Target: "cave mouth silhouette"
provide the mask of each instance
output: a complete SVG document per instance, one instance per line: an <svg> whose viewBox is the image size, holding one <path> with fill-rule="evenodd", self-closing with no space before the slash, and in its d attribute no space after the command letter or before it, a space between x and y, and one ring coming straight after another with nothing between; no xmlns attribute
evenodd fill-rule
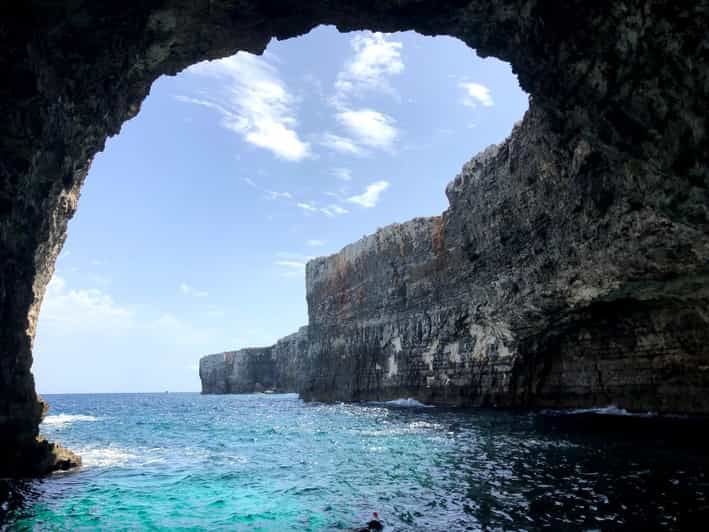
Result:
<svg viewBox="0 0 709 532"><path fill-rule="evenodd" d="M0 249L3 259L0 285L0 475L33 475L72 465L73 458L36 436L45 405L37 399L31 369L33 340L41 301L66 235L67 223L76 210L79 192L93 157L126 120L136 115L153 81L162 74L174 74L195 62L231 55L240 50L261 54L272 37L283 39L306 33L320 24L334 25L342 32L360 29L388 32L412 30L424 35L447 35L458 38L483 57L492 56L511 64L523 90L531 95L529 111L505 148L506 169L515 177L531 162L539 170L537 182L528 175L526 182L534 198L559 199L557 209L549 208L550 227L585 228L611 250L617 241L642 240L641 261L616 249L611 260L601 260L596 247L576 258L576 273L596 278L594 289L579 294L584 301L612 286L614 296L649 301L646 316L660 309L706 306L707 223L707 173L707 56L701 52L708 15L701 7L648 2L605 6L576 2L554 5L528 1L403 0L396 2L222 2L205 5L158 0L134 6L67 3L8 5L0 8L0 44L5 52L1 62L8 83L1 93L6 119L0 130ZM709 412L706 377L686 370L667 376L674 408ZM550 316L571 316L572 298L565 305L549 306L533 326L547 331ZM521 343L531 362L544 346L564 344L531 334ZM687 324L692 339L701 338L705 327L698 311ZM542 268L552 278L557 267L551 262ZM706 359L706 350L696 353L694 363ZM528 386L523 393L534 396L535 386Z"/></svg>

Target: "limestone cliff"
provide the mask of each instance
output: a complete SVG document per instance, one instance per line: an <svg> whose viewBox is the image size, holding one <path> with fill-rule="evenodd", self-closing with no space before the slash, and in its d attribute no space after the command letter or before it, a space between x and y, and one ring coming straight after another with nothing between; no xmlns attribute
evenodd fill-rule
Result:
<svg viewBox="0 0 709 532"><path fill-rule="evenodd" d="M215 394L260 392L270 390L278 392L288 392L295 391L303 387L303 380L306 375L305 363L307 351L307 327L302 327L299 331L279 340L275 345L261 348L249 348L205 356L200 359L199 372L203 393Z"/></svg>
<svg viewBox="0 0 709 532"><path fill-rule="evenodd" d="M646 195L641 203L636 200L636 167L588 143L583 132L563 145L534 105L506 142L492 147L470 161L446 190L451 207L439 217L390 226L327 258L313 260L307 267L311 377L302 395L316 399L384 399L409 396L433 404L573 407L614 404L633 410L709 413L709 270L709 240L705 228L675 221L660 195L653 206ZM595 173L615 169L598 184L578 178L581 172Z"/></svg>
<svg viewBox="0 0 709 532"><path fill-rule="evenodd" d="M634 203L634 168L591 146L582 134L563 151L543 115L533 106L508 140L472 159L446 190L451 207L440 216L391 225L329 257L309 261L306 272L309 326L290 356L300 357L300 382L283 388L316 400L363 400L411 397L433 404L578 407L613 404L632 410L695 413L709 413L709 270L709 239L702 229L674 222L662 204ZM600 165L617 168L614 178L606 178L601 192L592 192L578 174ZM233 378L242 379L261 366L260 357L244 352L248 367L226 365ZM250 385L232 385L229 390L254 389Z"/></svg>

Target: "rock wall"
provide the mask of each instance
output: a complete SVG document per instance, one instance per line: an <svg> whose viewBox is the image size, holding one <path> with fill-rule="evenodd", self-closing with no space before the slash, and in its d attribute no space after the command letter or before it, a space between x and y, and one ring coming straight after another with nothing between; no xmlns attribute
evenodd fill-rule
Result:
<svg viewBox="0 0 709 532"><path fill-rule="evenodd" d="M442 217L444 239L461 240L471 267L450 272L461 285L449 293L465 292L475 304L468 320L514 353L529 353L525 378L516 378L520 397L538 389L548 366L542 353L566 349L585 307L596 301L640 301L649 309L630 335L639 346L662 333L673 304L691 313L685 335L701 341L705 302L688 288L705 282L708 189L707 101L709 96L708 9L705 1L688 3L645 0L542 2L538 0L300 0L218 0L207 2L148 0L138 3L33 0L0 4L0 67L5 83L0 84L0 342L0 476L42 472L60 463L37 438L44 407L35 392L31 368L36 317L93 155L137 112L153 81L162 74L173 74L198 61L230 55L241 49L261 54L269 39L299 36L319 24L335 24L342 31L362 29L385 31L414 30L426 35L449 35L459 38L480 54L510 61L523 89L533 96L530 110L519 131L494 155L494 166L478 160L451 189L451 211ZM315 320L313 332L335 330L333 321ZM681 358L702 357L686 345L677 339ZM312 352L326 364L330 346ZM679 378L675 394L680 401L686 381ZM325 371L310 388L323 389ZM510 333L497 331L498 324L509 324ZM351 382L352 397L363 387ZM590 332L601 353L602 341ZM489 205L474 194L491 197Z"/></svg>
<svg viewBox="0 0 709 532"><path fill-rule="evenodd" d="M205 356L200 359L199 372L203 394L226 394L263 392L269 390L277 392L293 392L303 387L303 380L306 376L305 364L307 356L307 327L302 327L299 331L279 340L275 345L261 348L248 348Z"/></svg>
<svg viewBox="0 0 709 532"><path fill-rule="evenodd" d="M709 238L705 227L674 221L665 197L636 199L636 167L599 145L590 145L585 130L563 144L549 124L549 117L534 104L506 142L489 148L467 164L446 190L451 206L442 216L390 226L330 257L313 260L306 269L312 379L302 392L306 398L340 400L412 397L434 404L464 405L574 407L614 404L627 409L709 414ZM593 185L578 176L583 173L604 175L603 185Z"/></svg>
<svg viewBox="0 0 709 532"><path fill-rule="evenodd" d="M617 164L596 153L583 138L569 144L568 153L545 151L538 146L559 144L534 106L505 143L491 147L468 163L446 190L451 207L440 216L388 226L329 257L315 259L307 264L306 276L309 322L307 337L296 351L304 359L302 386L288 388L314 400L379 400L410 396L427 403L453 405L576 407L614 404L632 410L709 414L709 238L705 231L675 223L663 210L633 203L628 187L632 177L621 165L615 181L607 180L603 195L590 195L576 175L585 164ZM590 221L602 219L602 230Z"/></svg>
<svg viewBox="0 0 709 532"><path fill-rule="evenodd" d="M248 393L261 392L274 388L275 363L270 346L263 348L252 348L209 355L200 359L199 372L202 385L202 393L222 394L231 393Z"/></svg>

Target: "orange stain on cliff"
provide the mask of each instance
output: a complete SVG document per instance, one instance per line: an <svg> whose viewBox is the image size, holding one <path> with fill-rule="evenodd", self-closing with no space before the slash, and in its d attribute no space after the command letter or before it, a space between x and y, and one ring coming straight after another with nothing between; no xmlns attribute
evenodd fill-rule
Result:
<svg viewBox="0 0 709 532"><path fill-rule="evenodd" d="M444 243L445 237L444 221L443 216L437 216L432 218L431 240L432 238L432 249L435 255L439 258L444 253L445 249Z"/></svg>

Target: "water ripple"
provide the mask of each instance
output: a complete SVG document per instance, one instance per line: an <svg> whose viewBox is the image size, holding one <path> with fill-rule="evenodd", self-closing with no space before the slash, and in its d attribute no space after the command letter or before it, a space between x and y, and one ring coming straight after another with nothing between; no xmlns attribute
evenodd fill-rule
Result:
<svg viewBox="0 0 709 532"><path fill-rule="evenodd" d="M414 530L657 529L679 530L709 516L709 466L705 450L696 440L700 431L685 420L625 416L619 425L609 411L568 416L478 410L468 411L375 404L305 404L294 395L202 396L192 394L47 396L55 415L46 417L42 431L83 455L84 466L80 471L33 482L0 484L0 526L23 529L143 529L204 528L218 530L349 530L366 522L374 509L380 512L390 530Z"/></svg>

